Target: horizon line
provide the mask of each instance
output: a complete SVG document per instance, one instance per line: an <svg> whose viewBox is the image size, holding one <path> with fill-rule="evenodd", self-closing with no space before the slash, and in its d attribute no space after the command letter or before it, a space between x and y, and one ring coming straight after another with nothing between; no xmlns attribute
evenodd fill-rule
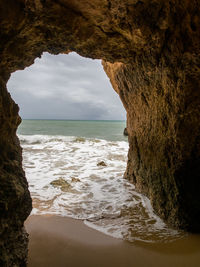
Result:
<svg viewBox="0 0 200 267"><path fill-rule="evenodd" d="M126 121L126 119L50 119L36 118L38 119L32 118L27 118L29 119L25 118L27 119L24 118L20 118L23 120L51 120L66 121Z"/></svg>

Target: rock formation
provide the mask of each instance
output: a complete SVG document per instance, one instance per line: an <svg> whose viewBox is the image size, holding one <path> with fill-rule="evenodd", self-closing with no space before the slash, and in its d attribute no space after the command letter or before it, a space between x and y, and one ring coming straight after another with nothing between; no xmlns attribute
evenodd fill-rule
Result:
<svg viewBox="0 0 200 267"><path fill-rule="evenodd" d="M174 226L193 231L199 231L200 227L200 125L199 121L200 107L200 12L199 1L192 0L74 0L9 0L0 2L0 152L0 227L0 266L26 266L27 237L22 224L29 214L31 209L31 200L22 166L21 149L16 134L16 129L20 122L18 107L7 92L6 85L11 73L33 64L35 58L40 56L45 51L53 54L75 52L83 56L98 59L103 59L104 68L109 77L114 88L119 95L127 111L127 127L129 135L129 149L127 169L125 175L129 179L135 183L138 190L149 196L156 212L167 222Z"/></svg>
<svg viewBox="0 0 200 267"><path fill-rule="evenodd" d="M124 136L128 136L128 133L127 128L124 128L123 134Z"/></svg>

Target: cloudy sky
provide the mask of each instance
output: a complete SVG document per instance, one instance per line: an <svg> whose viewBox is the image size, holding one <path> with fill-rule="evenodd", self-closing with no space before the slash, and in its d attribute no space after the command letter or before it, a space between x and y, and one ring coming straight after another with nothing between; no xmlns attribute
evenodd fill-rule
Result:
<svg viewBox="0 0 200 267"><path fill-rule="evenodd" d="M118 96L112 88L109 80L103 70L100 60L92 60L81 57L75 53L64 55L61 54L56 56L44 53L41 59L36 59L34 64L24 70L13 73L8 83L8 89L16 103L20 105L20 115L25 119L75 119L114 120L125 120L127 116Z"/></svg>

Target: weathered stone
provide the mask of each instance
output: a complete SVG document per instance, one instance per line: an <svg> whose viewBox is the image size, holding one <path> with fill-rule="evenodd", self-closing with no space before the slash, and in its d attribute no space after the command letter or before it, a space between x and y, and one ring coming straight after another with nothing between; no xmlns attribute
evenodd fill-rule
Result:
<svg viewBox="0 0 200 267"><path fill-rule="evenodd" d="M129 136L129 145L128 162L125 177L134 182L137 190L145 194L149 197L156 212L166 221L174 226L192 231L199 231L200 221L200 198L199 194L200 182L200 145L199 141L200 127L199 121L200 103L200 80L197 79L198 75L195 64L191 64L187 70L179 70L179 66L176 66L177 73L181 76L174 80L172 76L175 69L163 64L159 67L155 68L150 66L147 61L144 66L148 69L130 65L121 65L120 69L109 63L104 63L104 67L113 85L120 95L123 103L127 110L127 125ZM181 66L190 64L183 57L184 63Z"/></svg>
<svg viewBox="0 0 200 267"><path fill-rule="evenodd" d="M50 183L52 186L60 188L62 191L67 191L71 189L71 185L66 181L65 180L65 179L61 177L62 178L60 178L56 180L54 180Z"/></svg>
<svg viewBox="0 0 200 267"><path fill-rule="evenodd" d="M124 128L123 134L124 136L128 136L128 133L127 128Z"/></svg>
<svg viewBox="0 0 200 267"><path fill-rule="evenodd" d="M11 98L6 90L4 81L0 80L0 123L1 127L0 134L0 266L26 266L27 249L28 239L23 226L25 220L31 211L32 205L27 183L24 172L22 168L22 153L16 133L17 126L19 125L20 121L18 114L18 107Z"/></svg>
<svg viewBox="0 0 200 267"><path fill-rule="evenodd" d="M103 161L101 161L97 163L97 167L98 166L106 167L108 165Z"/></svg>
<svg viewBox="0 0 200 267"><path fill-rule="evenodd" d="M149 196L156 212L169 223L178 227L198 232L200 228L200 125L199 121L200 107L200 7L197 0L142 0L73 0L8 0L0 2L0 152L0 217L0 266L25 266L27 247L27 238L23 228L23 223L31 209L31 201L22 167L21 149L16 134L17 127L20 122L17 105L13 102L6 90L6 84L11 73L33 64L35 58L40 56L45 51L55 54L74 51L85 57L104 59L104 68L121 99L127 111L127 127L129 135L129 150L126 177L135 183L137 189Z"/></svg>

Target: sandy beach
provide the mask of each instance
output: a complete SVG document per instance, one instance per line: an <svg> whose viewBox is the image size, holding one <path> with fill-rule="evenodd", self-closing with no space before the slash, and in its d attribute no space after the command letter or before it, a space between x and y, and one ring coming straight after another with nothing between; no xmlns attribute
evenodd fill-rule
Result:
<svg viewBox="0 0 200 267"><path fill-rule="evenodd" d="M138 242L133 244L117 239L110 237L88 227L81 221L69 218L50 215L38 216L29 216L25 224L30 239L29 246L29 252L28 267L115 267L190 267L200 267L200 235L189 235L183 239L168 244L160 243L155 244Z"/></svg>

